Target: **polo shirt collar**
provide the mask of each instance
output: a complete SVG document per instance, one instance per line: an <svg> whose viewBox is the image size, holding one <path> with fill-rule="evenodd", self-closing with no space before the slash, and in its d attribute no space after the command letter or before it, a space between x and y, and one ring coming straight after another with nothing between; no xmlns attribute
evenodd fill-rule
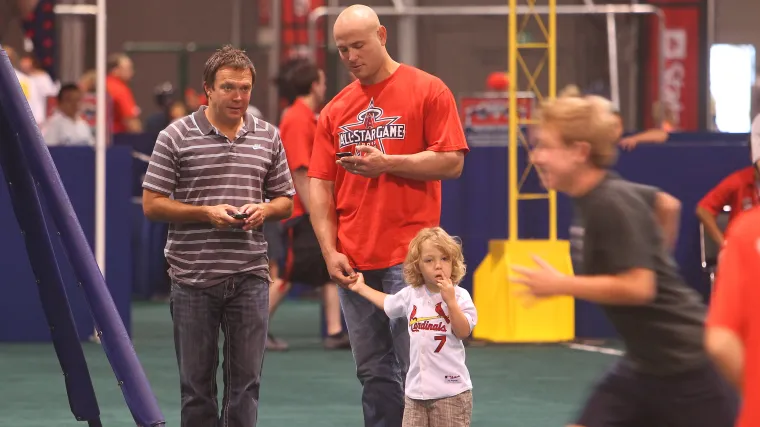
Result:
<svg viewBox="0 0 760 427"><path fill-rule="evenodd" d="M199 129L203 135L216 134L221 134L210 122L206 116L205 111L209 106L203 105L193 114L193 118ZM246 112L244 116L244 123L243 127L239 133L241 135L251 132L255 132L256 128L256 123L254 118Z"/></svg>

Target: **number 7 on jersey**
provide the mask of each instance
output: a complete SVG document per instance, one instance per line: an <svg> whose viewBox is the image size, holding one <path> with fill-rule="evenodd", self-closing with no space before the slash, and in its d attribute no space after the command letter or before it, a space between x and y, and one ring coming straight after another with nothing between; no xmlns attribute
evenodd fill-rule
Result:
<svg viewBox="0 0 760 427"><path fill-rule="evenodd" d="M440 341L437 347L434 352L435 353L439 353L442 349L445 344L447 339L446 335L438 335L434 336L435 341Z"/></svg>

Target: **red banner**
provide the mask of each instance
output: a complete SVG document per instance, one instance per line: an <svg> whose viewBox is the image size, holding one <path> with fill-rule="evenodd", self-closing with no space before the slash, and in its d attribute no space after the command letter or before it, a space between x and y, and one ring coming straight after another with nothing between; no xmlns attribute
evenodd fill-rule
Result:
<svg viewBox="0 0 760 427"><path fill-rule="evenodd" d="M496 93L468 96L460 98L460 104L459 109L467 141L472 146L507 146L509 141L509 100L508 96ZM527 120L532 117L536 99L532 93L519 93L517 101L518 115L520 119Z"/></svg>
<svg viewBox="0 0 760 427"><path fill-rule="evenodd" d="M645 105L643 105L645 124L647 128L658 127L659 123L654 119L665 120L669 126L682 131L699 131L699 96L701 89L699 72L702 59L700 33L701 6L691 0L659 0L649 2L656 6L659 4L665 16L665 27L663 37L660 37L660 28L657 18L651 17L649 61L648 73L643 77L648 87ZM662 50L663 56L662 82L658 77L660 73L659 55ZM655 104L661 92L662 102L659 109Z"/></svg>

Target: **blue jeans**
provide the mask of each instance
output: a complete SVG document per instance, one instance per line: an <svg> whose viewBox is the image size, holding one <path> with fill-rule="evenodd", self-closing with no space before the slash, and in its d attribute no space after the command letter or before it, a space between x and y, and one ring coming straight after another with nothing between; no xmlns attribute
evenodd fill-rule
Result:
<svg viewBox="0 0 760 427"><path fill-rule="evenodd" d="M390 320L384 312L362 297L348 290L339 288L342 309L345 317L352 350L357 369L357 376L363 387L362 400L365 427L401 427L404 409L404 385L409 363L409 339L407 319L401 318ZM387 269L362 271L367 284L371 287L389 294L394 294L407 286L403 278L403 265L396 265Z"/></svg>
<svg viewBox="0 0 760 427"><path fill-rule="evenodd" d="M203 289L172 283L170 308L174 326L174 339L179 368L181 396L181 427L254 427L257 422L260 380L268 326L269 285L265 280L257 276L245 275L230 278L218 285ZM223 350L224 395L220 415L217 400L217 370L219 362L219 335L220 327L225 336Z"/></svg>

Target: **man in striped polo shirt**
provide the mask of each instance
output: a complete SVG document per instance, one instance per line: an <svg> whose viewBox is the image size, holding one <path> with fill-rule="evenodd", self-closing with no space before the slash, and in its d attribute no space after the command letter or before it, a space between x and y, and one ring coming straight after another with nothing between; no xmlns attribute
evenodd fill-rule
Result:
<svg viewBox="0 0 760 427"><path fill-rule="evenodd" d="M253 64L244 52L227 46L213 54L205 65L204 84L208 105L170 125L159 134L144 182L143 205L146 216L151 220L171 223L165 253L170 266L169 273L172 280L171 307L181 386L181 427L218 425L248 427L256 425L261 371L268 327L269 276L266 241L261 230L264 221L288 218L292 212L294 188L280 137L275 126L246 113L256 75ZM219 415L216 394L216 369L218 362L218 342L220 325L224 335L224 401Z"/></svg>

